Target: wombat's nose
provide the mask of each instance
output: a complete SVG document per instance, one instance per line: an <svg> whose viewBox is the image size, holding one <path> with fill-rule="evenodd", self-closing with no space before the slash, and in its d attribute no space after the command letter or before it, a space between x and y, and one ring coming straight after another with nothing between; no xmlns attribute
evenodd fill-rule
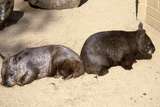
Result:
<svg viewBox="0 0 160 107"><path fill-rule="evenodd" d="M15 85L8 83L10 82L2 82L1 84L6 87L11 87Z"/></svg>
<svg viewBox="0 0 160 107"><path fill-rule="evenodd" d="M155 52L155 48L152 49L152 54Z"/></svg>
<svg viewBox="0 0 160 107"><path fill-rule="evenodd" d="M153 54L155 51L155 47L153 50Z"/></svg>

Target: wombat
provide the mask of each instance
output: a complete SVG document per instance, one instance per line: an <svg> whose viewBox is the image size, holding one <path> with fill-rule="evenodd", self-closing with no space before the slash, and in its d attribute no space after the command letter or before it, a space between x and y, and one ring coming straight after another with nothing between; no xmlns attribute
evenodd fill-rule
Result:
<svg viewBox="0 0 160 107"><path fill-rule="evenodd" d="M5 25L6 24L8 19L11 15L13 11L14 5L14 0L0 0L0 30L4 29Z"/></svg>
<svg viewBox="0 0 160 107"><path fill-rule="evenodd" d="M151 59L153 54L155 50L155 48L151 40L146 33L146 32L143 28L143 24L141 23L140 22L138 30L134 31L109 31L99 32L94 34L87 39L82 49L80 57L84 64L85 71L90 74L96 74L100 76L105 75L107 72L108 74L108 69L113 66L117 66L119 65L123 67L124 69L131 70L132 68L133 63L137 62L136 61L136 59Z"/></svg>
<svg viewBox="0 0 160 107"><path fill-rule="evenodd" d="M27 48L12 56L7 58L3 57L3 55L0 55L4 59L1 71L2 83L2 85L9 87L16 85L16 84L21 86L32 82L33 80L51 76L55 76L59 75L63 77L63 79L70 79L71 77L75 78L78 77L84 73L83 65L78 54L77 54L72 50L71 49L61 45L48 45L46 46L30 48Z"/></svg>
<svg viewBox="0 0 160 107"><path fill-rule="evenodd" d="M80 1L82 0L28 0L28 1L31 6L40 8L45 9L64 9L78 7L80 5Z"/></svg>

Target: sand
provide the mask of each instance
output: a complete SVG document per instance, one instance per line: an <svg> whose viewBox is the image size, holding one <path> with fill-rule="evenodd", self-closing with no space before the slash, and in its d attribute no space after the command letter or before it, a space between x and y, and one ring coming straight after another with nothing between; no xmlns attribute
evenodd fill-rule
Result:
<svg viewBox="0 0 160 107"><path fill-rule="evenodd" d="M109 74L94 79L95 75L86 74L76 79L72 79L65 81L61 79L47 78L37 80L29 84L22 87L16 86L12 88L6 88L0 85L0 107L160 107L160 65L159 67L160 51L159 32L155 30L151 27L145 23L145 28L148 34L151 38L156 46L156 51L153 56L152 60L143 60L133 65L134 70L128 71L120 67L114 67L109 70ZM44 10L34 9L30 7L27 3L22 0L16 0L15 6L15 10L20 11L24 11L24 15L18 22L18 23L8 27L0 32L0 51L6 55L12 55L17 52L27 47L31 47L44 45L51 44L60 44L65 45L73 49L79 54L85 40L92 34L96 32L110 30L136 30L139 22L135 16L135 0L90 0L79 8L70 9L62 10ZM2 62L0 58L0 67Z"/></svg>

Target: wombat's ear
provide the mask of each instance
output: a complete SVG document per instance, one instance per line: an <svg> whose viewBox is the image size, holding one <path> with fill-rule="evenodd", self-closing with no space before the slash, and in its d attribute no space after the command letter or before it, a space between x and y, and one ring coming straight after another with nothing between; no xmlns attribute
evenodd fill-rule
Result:
<svg viewBox="0 0 160 107"><path fill-rule="evenodd" d="M145 37L146 33L146 32L143 28L143 23L142 26L140 22L139 29L137 31L137 36L141 38L138 39Z"/></svg>
<svg viewBox="0 0 160 107"><path fill-rule="evenodd" d="M143 30L143 25L141 21L138 26L138 30Z"/></svg>
<svg viewBox="0 0 160 107"><path fill-rule="evenodd" d="M140 39L144 38L146 34L145 31L146 30L138 30L137 35L139 39Z"/></svg>

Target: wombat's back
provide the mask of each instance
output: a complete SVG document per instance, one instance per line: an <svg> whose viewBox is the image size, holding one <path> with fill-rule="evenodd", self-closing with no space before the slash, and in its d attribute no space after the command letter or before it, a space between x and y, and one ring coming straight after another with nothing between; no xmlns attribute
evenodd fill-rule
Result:
<svg viewBox="0 0 160 107"><path fill-rule="evenodd" d="M103 31L105 32L99 32L92 35L86 40L84 46L87 44L88 45L97 45L95 44L100 43L104 45L107 44L111 44L111 42L113 46L113 43L118 42L128 41L134 38L135 38L136 32L137 31L132 32L120 31L105 31L107 32Z"/></svg>
<svg viewBox="0 0 160 107"><path fill-rule="evenodd" d="M94 34L87 39L82 49L81 53L81 57L85 56L86 54L89 55L93 54L98 55L103 55L104 58L110 58L114 60L120 60L122 55L126 53L126 54L129 53L130 50L135 50L133 49L129 49L133 47L135 48L135 46L129 46L136 44L131 42L135 42L136 36L135 38L135 33L137 32L133 32L117 31L108 31L106 32L101 32ZM85 61L85 58L84 59Z"/></svg>
<svg viewBox="0 0 160 107"><path fill-rule="evenodd" d="M79 55L71 49L67 47L60 45L49 45L40 47L27 48L20 52L15 55L14 56L17 61L22 59L25 60L25 59L28 60L34 59L34 62L37 58L40 62L40 59L45 60L44 58L46 54L46 56L48 56L60 59L60 60L64 59L68 59L67 58L71 60L73 59L74 60L78 60L80 61Z"/></svg>

